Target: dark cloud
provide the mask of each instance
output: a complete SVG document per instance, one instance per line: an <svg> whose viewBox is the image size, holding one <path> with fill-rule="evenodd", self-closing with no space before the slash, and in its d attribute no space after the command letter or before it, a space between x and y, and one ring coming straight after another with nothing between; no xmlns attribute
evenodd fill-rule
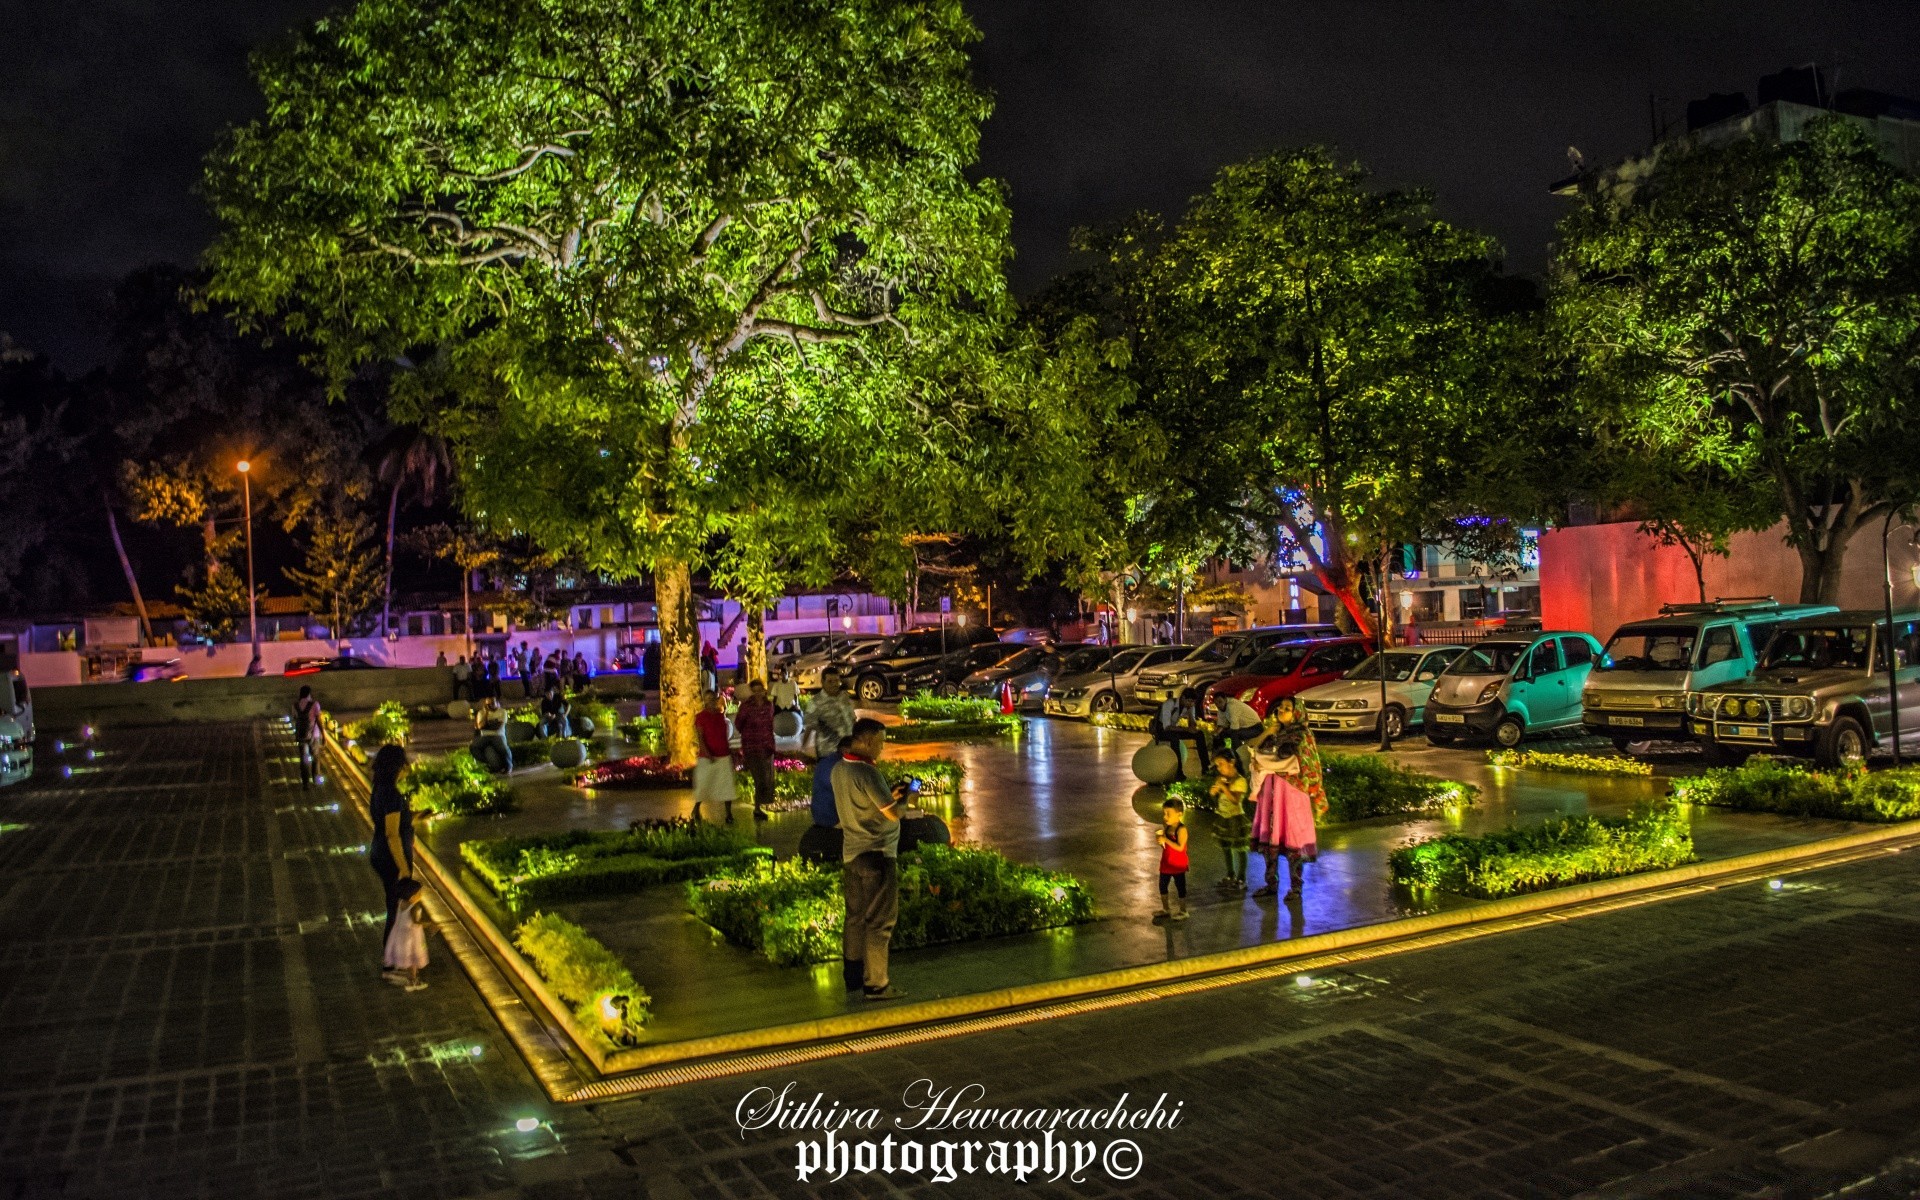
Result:
<svg viewBox="0 0 1920 1200"><path fill-rule="evenodd" d="M1538 270L1560 204L1543 187L1565 171L1568 144L1604 161L1646 144L1650 93L1673 119L1690 96L1753 88L1759 74L1811 60L1840 68L1841 84L1920 94L1920 7L1905 0L1710 0L1333 0L1293 4L1262 0L970 0L987 40L978 49L979 74L999 99L985 142L985 169L1010 183L1015 214L1015 285L1028 291L1061 267L1069 227L1114 219L1138 208L1177 210L1221 163L1280 147L1320 141L1366 163L1386 182L1433 188L1446 216L1485 228L1507 244L1517 269ZM201 158L227 124L250 116L258 102L244 69L247 51L332 6L319 0L10 0L0 93L0 327L78 367L98 355L105 288L127 269L154 260L192 261L212 229L193 190Z"/></svg>

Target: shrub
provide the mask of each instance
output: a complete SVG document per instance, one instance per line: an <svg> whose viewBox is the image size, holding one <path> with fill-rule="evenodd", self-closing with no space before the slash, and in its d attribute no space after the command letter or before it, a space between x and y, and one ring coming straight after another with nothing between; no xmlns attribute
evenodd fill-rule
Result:
<svg viewBox="0 0 1920 1200"><path fill-rule="evenodd" d="M1414 818L1474 805L1478 790L1468 784L1438 778L1374 755L1326 754L1322 758L1329 808L1323 822L1333 824L1387 816ZM1167 785L1167 795L1180 798L1188 808L1215 809L1205 781L1186 780Z"/></svg>
<svg viewBox="0 0 1920 1200"><path fill-rule="evenodd" d="M659 883L693 879L737 863L746 856L769 853L754 846L749 835L731 828L683 819L636 823L626 831L570 831L558 834L498 839L470 839L461 845L461 858L502 899L515 904L542 903L628 893Z"/></svg>
<svg viewBox="0 0 1920 1200"><path fill-rule="evenodd" d="M1858 768L1843 772L1822 772L1758 757L1737 768L1721 768L1674 780L1669 794L1675 801L1752 811L1864 821L1893 821L1920 818L1920 768L1896 768L1873 773Z"/></svg>
<svg viewBox="0 0 1920 1200"><path fill-rule="evenodd" d="M1483 898L1493 898L1680 865L1694 859L1690 826L1684 814L1670 805L1618 819L1581 815L1552 820L1538 826L1516 827L1481 836L1449 835L1401 847L1390 854L1390 871L1395 882L1435 888Z"/></svg>
<svg viewBox="0 0 1920 1200"><path fill-rule="evenodd" d="M620 728L625 739L638 747L647 755L656 756L663 755L665 751L664 721L661 716L638 717Z"/></svg>
<svg viewBox="0 0 1920 1200"><path fill-rule="evenodd" d="M570 1005L581 1028L610 1049L636 1045L649 1018L651 998L614 954L582 928L554 914L537 913L518 928L513 942L559 999Z"/></svg>
<svg viewBox="0 0 1920 1200"><path fill-rule="evenodd" d="M1092 726L1142 732L1148 731L1153 718L1150 714L1118 712L1097 712L1089 714L1088 721Z"/></svg>
<svg viewBox="0 0 1920 1200"><path fill-rule="evenodd" d="M902 700L900 706L901 715L905 720L923 722L951 721L972 722L986 721L1001 716L998 701L990 698L960 696L942 697L924 690Z"/></svg>
<svg viewBox="0 0 1920 1200"><path fill-rule="evenodd" d="M381 702L373 714L346 727L347 736L353 741L367 747L404 743L411 732L411 720L405 705L396 701Z"/></svg>
<svg viewBox="0 0 1920 1200"><path fill-rule="evenodd" d="M890 785L903 779L920 778L923 784L922 795L957 795L966 770L959 761L946 757L932 757L909 761L881 760L877 765Z"/></svg>
<svg viewBox="0 0 1920 1200"><path fill-rule="evenodd" d="M665 788L691 786L688 771L672 766L663 756L641 755L594 765L575 774L571 780L573 786L607 788Z"/></svg>
<svg viewBox="0 0 1920 1200"><path fill-rule="evenodd" d="M1015 715L1001 715L996 713L992 718L983 720L947 721L909 721L889 726L887 730L888 741L902 744L935 741L951 741L983 737L1001 737L1016 733L1020 728L1020 718Z"/></svg>
<svg viewBox="0 0 1920 1200"><path fill-rule="evenodd" d="M1493 766L1520 769L1536 769L1566 773L1600 775L1649 776L1653 774L1653 764L1622 756L1513 750L1494 750L1489 752L1489 761Z"/></svg>
<svg viewBox="0 0 1920 1200"><path fill-rule="evenodd" d="M443 755L418 761L402 780L401 789L410 798L413 809L444 815L474 815L510 812L517 808L517 797L511 786L497 779L464 748Z"/></svg>
<svg viewBox="0 0 1920 1200"><path fill-rule="evenodd" d="M900 859L900 907L892 944L899 949L1009 935L1090 921L1095 916L1092 895L1077 877L1012 862L995 850L965 846L926 845ZM817 866L796 858L777 863L761 861L722 871L688 885L689 909L733 944L757 951L779 966L840 958L844 904L838 867Z"/></svg>

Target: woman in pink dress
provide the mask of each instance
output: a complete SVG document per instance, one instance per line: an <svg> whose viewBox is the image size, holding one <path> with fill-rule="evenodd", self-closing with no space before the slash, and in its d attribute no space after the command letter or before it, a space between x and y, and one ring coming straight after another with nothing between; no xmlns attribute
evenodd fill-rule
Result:
<svg viewBox="0 0 1920 1200"><path fill-rule="evenodd" d="M1266 883L1251 895L1262 898L1277 894L1278 860L1283 854L1289 862L1289 903L1299 900L1303 886L1303 866L1317 857L1316 819L1328 810L1318 746L1293 698L1277 699L1267 715L1264 732L1249 745L1255 776L1252 791L1256 798L1251 832L1252 846L1263 855L1266 865Z"/></svg>

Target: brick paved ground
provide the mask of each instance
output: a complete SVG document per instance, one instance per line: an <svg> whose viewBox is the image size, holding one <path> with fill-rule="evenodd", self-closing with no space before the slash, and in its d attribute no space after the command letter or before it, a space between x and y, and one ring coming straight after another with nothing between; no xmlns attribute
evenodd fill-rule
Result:
<svg viewBox="0 0 1920 1200"><path fill-rule="evenodd" d="M376 980L377 890L358 848L363 834L329 789L300 790L277 728L230 725L110 733L93 768L0 792L0 1196L703 1197L793 1195L794 1135L738 1134L732 1110L747 1087L785 1085L891 1111L910 1080L986 1084L990 1105L1109 1106L1123 1092L1186 1101L1180 1129L1135 1135L1147 1162L1136 1180L1027 1185L1036 1194L1067 1196L1891 1196L1920 1194L1920 869L1912 856L1792 878L1779 892L1753 886L1385 960L1310 981L1251 986L589 1107L550 1108L458 971L438 965L431 990L408 996ZM943 1188L905 1175L824 1187L833 1195L1002 1195L1015 1185L975 1175Z"/></svg>

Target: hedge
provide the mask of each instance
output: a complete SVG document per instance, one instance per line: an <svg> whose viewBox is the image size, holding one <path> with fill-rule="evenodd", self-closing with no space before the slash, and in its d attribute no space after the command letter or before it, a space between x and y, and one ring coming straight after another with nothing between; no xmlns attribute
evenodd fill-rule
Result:
<svg viewBox="0 0 1920 1200"><path fill-rule="evenodd" d="M1142 732L1149 731L1154 715L1142 713L1110 712L1094 712L1089 715L1088 720L1092 726Z"/></svg>
<svg viewBox="0 0 1920 1200"><path fill-rule="evenodd" d="M964 696L942 697L924 690L902 699L900 706L901 717L910 721L945 721L978 722L993 720L1001 715L999 703L996 699Z"/></svg>
<svg viewBox="0 0 1920 1200"><path fill-rule="evenodd" d="M1094 901L1085 884L1074 876L1012 862L996 851L972 846L925 845L900 859L899 915L891 943L897 949L988 938L1083 923L1095 917ZM796 858L776 863L758 860L688 884L688 908L732 944L759 952L778 966L839 959L844 907L838 868L817 866Z"/></svg>
<svg viewBox="0 0 1920 1200"><path fill-rule="evenodd" d="M1333 824L1389 816L1411 819L1471 806L1477 802L1477 789L1465 783L1438 778L1373 755L1328 754L1323 756L1324 782L1330 807L1323 822ZM1204 780L1186 780L1167 785L1167 795L1180 798L1189 807L1213 812L1213 803Z"/></svg>
<svg viewBox="0 0 1920 1200"><path fill-rule="evenodd" d="M1020 717L1013 715L1000 715L996 713L991 719L959 721L924 721L912 720L887 726L887 740L896 743L916 743L932 741L953 741L971 738L1008 736L1017 732L1021 726Z"/></svg>
<svg viewBox="0 0 1920 1200"><path fill-rule="evenodd" d="M444 815L474 815L510 812L518 807L516 794L511 786L499 781L463 747L444 755L417 761L401 781L401 791L409 797L414 810Z"/></svg>
<svg viewBox="0 0 1920 1200"><path fill-rule="evenodd" d="M640 748L644 754L657 756L665 753L664 719L657 715L637 718L621 727L620 731L627 741Z"/></svg>
<svg viewBox="0 0 1920 1200"><path fill-rule="evenodd" d="M512 904L544 903L630 893L660 883L693 879L739 863L748 856L770 853L753 845L750 835L730 828L683 818L635 823L628 831L570 831L558 834L469 840L461 844L461 858L498 897Z"/></svg>
<svg viewBox="0 0 1920 1200"><path fill-rule="evenodd" d="M516 946L559 999L572 1006L576 1020L584 1031L611 1050L633 1045L641 1041L641 1030L651 1017L651 998L614 954L580 927L554 914L537 913L518 928L513 938Z"/></svg>
<svg viewBox="0 0 1920 1200"><path fill-rule="evenodd" d="M365 747L405 743L411 731L411 719L405 705L397 701L385 701L378 706L373 714L347 726L345 732L350 740Z"/></svg>
<svg viewBox="0 0 1920 1200"><path fill-rule="evenodd" d="M1674 801L1743 810L1871 822L1886 822L1920 818L1920 768L1901 767L1871 773L1861 768L1840 772L1822 772L1758 757L1737 768L1718 768L1674 781L1669 794Z"/></svg>
<svg viewBox="0 0 1920 1200"><path fill-rule="evenodd" d="M1648 777L1653 774L1653 764L1623 756L1512 750L1494 750L1489 752L1489 761L1492 766L1519 769L1535 769L1576 774L1637 776Z"/></svg>
<svg viewBox="0 0 1920 1200"><path fill-rule="evenodd" d="M1390 854L1390 871L1394 882L1429 887L1488 899L1681 865L1695 858L1690 825L1684 813L1673 806L1663 806L1620 819L1582 815L1556 819L1537 826L1515 827L1481 836L1449 835L1401 847Z"/></svg>

